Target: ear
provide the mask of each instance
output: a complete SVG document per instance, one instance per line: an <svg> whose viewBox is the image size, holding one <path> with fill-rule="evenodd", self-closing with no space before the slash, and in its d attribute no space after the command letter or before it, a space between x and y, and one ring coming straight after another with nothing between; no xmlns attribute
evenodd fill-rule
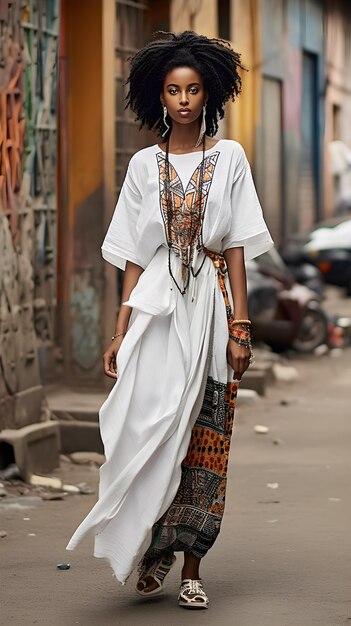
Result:
<svg viewBox="0 0 351 626"><path fill-rule="evenodd" d="M161 91L160 98L161 104L163 105L165 104L162 92Z"/></svg>

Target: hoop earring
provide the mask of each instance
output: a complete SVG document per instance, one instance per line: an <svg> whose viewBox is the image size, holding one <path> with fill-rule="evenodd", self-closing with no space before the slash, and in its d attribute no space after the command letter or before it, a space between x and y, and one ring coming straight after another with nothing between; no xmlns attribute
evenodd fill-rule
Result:
<svg viewBox="0 0 351 626"><path fill-rule="evenodd" d="M206 118L205 120L206 112L206 104L204 104L203 107L202 121L199 135L198 139L195 145L195 147L198 147L201 143L206 131Z"/></svg>
<svg viewBox="0 0 351 626"><path fill-rule="evenodd" d="M168 124L166 119L168 111L167 112L167 108L164 104L163 106L163 122L166 128L165 129L163 133L161 134L162 138L166 135L170 128L170 125Z"/></svg>

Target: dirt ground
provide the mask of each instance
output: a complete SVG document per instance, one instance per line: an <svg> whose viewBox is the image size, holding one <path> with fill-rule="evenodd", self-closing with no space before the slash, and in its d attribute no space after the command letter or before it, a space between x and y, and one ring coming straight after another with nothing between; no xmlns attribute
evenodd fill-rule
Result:
<svg viewBox="0 0 351 626"><path fill-rule="evenodd" d="M266 397L238 407L231 456L226 511L219 539L204 561L202 575L210 601L210 610L193 612L178 608L176 603L180 567L175 567L169 575L164 596L154 600L144 601L134 594L134 576L124 587L117 583L108 564L91 556L91 542L87 541L74 552L65 552L65 545L78 524L95 502L97 495L69 495L58 501L42 501L34 491L14 498L10 508L10 497L0 498L0 529L8 533L0 540L1 576L0 591L0 625L81 626L187 626L339 626L351 623L350 584L351 576L350 541L350 453L351 421L350 398L351 372L349 348L337 356L301 357L290 362L298 370L298 380L293 383L276 383L270 386ZM64 462L55 474L71 485L85 481L96 490L98 479L98 467ZM264 435L254 433L256 424L268 426L270 431ZM57 571L56 564L67 561L72 565L68 571ZM4 482L5 488L15 496L18 486Z"/></svg>

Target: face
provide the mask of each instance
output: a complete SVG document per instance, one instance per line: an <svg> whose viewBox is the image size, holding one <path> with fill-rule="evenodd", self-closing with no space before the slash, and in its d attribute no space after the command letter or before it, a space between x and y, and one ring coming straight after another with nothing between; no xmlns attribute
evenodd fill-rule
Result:
<svg viewBox="0 0 351 626"><path fill-rule="evenodd" d="M163 90L160 97L161 103L166 105L168 113L173 120L180 124L189 124L197 119L202 112L202 108L207 100L207 95L205 90L203 81L199 73L190 67L178 67L168 72L164 80L163 86Z"/></svg>

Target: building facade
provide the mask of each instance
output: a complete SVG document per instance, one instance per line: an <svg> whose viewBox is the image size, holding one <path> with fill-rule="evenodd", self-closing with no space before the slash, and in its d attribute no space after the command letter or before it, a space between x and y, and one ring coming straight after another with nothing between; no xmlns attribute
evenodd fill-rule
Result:
<svg viewBox="0 0 351 626"><path fill-rule="evenodd" d="M55 377L58 354L55 341L56 289L56 97L57 77L56 73L59 9L57 1L33 0L29 2L15 0L0 2L0 143L1 147L0 158L0 428L16 428L40 421L43 414L44 395L42 383Z"/></svg>
<svg viewBox="0 0 351 626"><path fill-rule="evenodd" d="M156 141L149 131L139 132L134 116L124 108L129 57L151 38L153 31L191 29L208 36L225 38L240 52L247 71L242 73L243 91L235 104L228 102L225 119L221 121L218 136L236 139L243 145L250 161L267 222L278 245L288 234L308 227L318 220L333 213L340 183L331 168L329 145L338 139L351 149L351 59L350 8L347 0L170 0L63 0L19 2L0 2L0 19L3 36L0 43L1 136L0 283L0 426L21 425L39 416L43 397L43 383L52 380L83 386L110 387L111 383L102 373L102 355L113 331L119 303L121 275L101 258L100 246L110 221L129 159L136 150Z"/></svg>

